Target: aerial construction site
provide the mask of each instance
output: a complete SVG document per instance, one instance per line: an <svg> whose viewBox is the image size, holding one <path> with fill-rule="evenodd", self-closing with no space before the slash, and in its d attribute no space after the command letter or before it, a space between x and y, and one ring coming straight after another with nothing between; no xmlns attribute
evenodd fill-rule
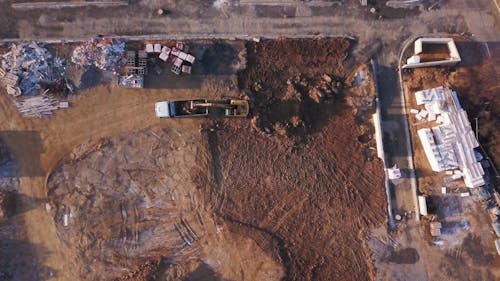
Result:
<svg viewBox="0 0 500 281"><path fill-rule="evenodd" d="M1 22L9 28L0 32L0 280L440 280L498 280L500 276L500 213L498 139L498 54L498 14L493 3L480 0L475 8L479 16L490 13L494 31L478 33L486 27L472 24L478 18L466 16L456 23L430 20L438 15L454 15L459 9L443 1L301 1L188 1L72 1L38 2L5 1ZM410 26L427 19L426 27L414 33Z"/></svg>

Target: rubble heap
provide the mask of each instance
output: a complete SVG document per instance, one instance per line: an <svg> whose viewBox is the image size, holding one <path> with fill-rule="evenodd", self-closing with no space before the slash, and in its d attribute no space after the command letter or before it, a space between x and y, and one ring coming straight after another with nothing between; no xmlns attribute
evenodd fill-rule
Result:
<svg viewBox="0 0 500 281"><path fill-rule="evenodd" d="M14 96L18 96L22 94L30 96L34 96L43 92L42 83L48 84L53 83L62 78L65 72L65 66L64 61L57 57L52 55L48 50L40 45L36 42L30 42L17 45L13 44L8 53L2 55L1 59L0 78L2 83L6 88L8 93Z"/></svg>
<svg viewBox="0 0 500 281"><path fill-rule="evenodd" d="M58 100L50 96L44 95L39 96L27 98L19 101L14 101L14 104L18 110L23 116L28 117L40 117L47 116L51 115L53 111L63 107L60 104Z"/></svg>
<svg viewBox="0 0 500 281"><path fill-rule="evenodd" d="M110 39L105 38L100 40L94 39L85 42L73 50L72 62L81 66L95 66L103 70L109 70L114 71L124 65L126 61L125 42L120 40Z"/></svg>

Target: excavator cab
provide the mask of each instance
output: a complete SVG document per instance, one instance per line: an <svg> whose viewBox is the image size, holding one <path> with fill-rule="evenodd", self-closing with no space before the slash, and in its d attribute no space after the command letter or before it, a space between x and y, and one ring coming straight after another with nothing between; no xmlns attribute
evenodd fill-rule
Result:
<svg viewBox="0 0 500 281"><path fill-rule="evenodd" d="M249 111L249 105L247 100L235 100L231 99L229 103L229 106L225 108L225 116L230 117L245 117L248 115Z"/></svg>

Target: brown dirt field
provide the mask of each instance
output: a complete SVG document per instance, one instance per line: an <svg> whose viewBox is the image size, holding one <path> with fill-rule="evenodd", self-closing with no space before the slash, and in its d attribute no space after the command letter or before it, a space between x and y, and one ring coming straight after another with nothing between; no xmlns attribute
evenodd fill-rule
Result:
<svg viewBox="0 0 500 281"><path fill-rule="evenodd" d="M369 227L383 223L386 215L382 163L378 160L370 161L364 156L364 145L357 140L364 132L355 117L354 108L347 106L342 96L350 94L346 91L337 98L326 99L317 104L306 93L301 93L293 106L284 105L288 101L284 97L290 80L298 76L307 77L306 89L321 88L320 77L325 73L333 77L341 74L343 59L349 43L344 40L280 40L248 44L247 69L239 74L240 87L249 87L256 126L237 120L224 120L206 129L207 140L212 152L213 166L212 189L221 196L219 214L234 223L232 230L245 234L250 229L257 229L276 240L274 247L269 249L269 241L258 239L272 254L280 259L286 268L286 280L368 280L374 278L369 256L363 247L363 237ZM289 119L298 115L305 125L298 138ZM284 125L286 134L276 130L276 124ZM310 110L297 110L298 105Z"/></svg>
<svg viewBox="0 0 500 281"><path fill-rule="evenodd" d="M198 194L201 211L207 233L198 241L200 250L195 259L180 264L158 263L156 256L138 252L140 258L129 262L120 257L105 260L124 266L123 280L157 279L162 280L279 280L284 275L284 280L367 280L375 278L370 256L363 243L369 227L383 225L386 215L386 200L383 185L384 174L381 162L365 153L374 144L369 135L374 131L367 115L373 105L373 83L365 91L355 90L344 89L353 83L343 77L343 63L348 54L349 42L343 39L277 40L247 43L247 67L236 79L228 73L213 77L205 76L192 88L128 90L102 85L86 89L70 100L71 108L56 112L51 118L24 119L15 110L6 95L0 95L0 135L17 161L21 177L19 193L38 200L34 207L22 214L22 226L26 234L24 240L39 246L34 251L37 263L60 280L81 280L82 254L89 250L88 258L99 256L99 247L107 245L106 239L117 237L116 222L120 220L119 207L112 210L116 215L106 218L107 210L92 213L102 225L95 231L104 238L95 245L63 236L58 201L65 201L78 209L75 199L83 195L70 192L52 200L50 213L45 210L47 176L52 172L59 175L71 161L71 153L80 150L82 144L94 144L106 139L120 140L123 147L127 147L127 141L140 137L143 128L195 134L194 142L199 149L190 179L196 185L191 190ZM154 117L153 105L155 101L176 98L240 96L245 91L252 105L252 119L204 119L160 120ZM96 149L89 154L99 160L98 153L113 155L112 151ZM128 148L137 150L144 146L132 141ZM26 274L36 272L40 267L29 267ZM76 172L67 172L69 176L81 176ZM184 179L175 179L187 184L187 173ZM144 181L145 190L153 188ZM147 222L140 226L147 230ZM90 278L99 272L84 277Z"/></svg>
<svg viewBox="0 0 500 281"><path fill-rule="evenodd" d="M210 138L216 138L219 145L219 161L221 168L221 184L225 194L221 212L227 219L267 232L279 241L279 254L287 269L287 280L324 280L329 278L347 280L366 280L374 277L369 268L368 253L363 252L362 237L368 227L384 222L385 212L385 199L382 191L383 181L383 172L378 161L368 162L364 159L362 147L357 141L356 129L352 130L353 119L348 110L342 118L332 118L331 122L309 144L296 147L284 145L278 141L251 133L250 126L236 128L227 124ZM337 132L343 132L341 137Z"/></svg>
<svg viewBox="0 0 500 281"><path fill-rule="evenodd" d="M193 184L192 174L208 172L204 148L200 144L200 130L189 130L153 127L137 131L133 135L122 134L94 143L85 143L76 147L51 173L48 180L48 196L58 236L69 248L76 251L75 271L80 271L79 275L90 281L101 278L108 280L120 277L141 280L151 268L152 261L158 260L172 264L182 264L195 260L232 281L240 272L250 280L279 280L283 274L279 264L275 262L249 239L225 230L225 223L216 222L211 214L210 200L202 200L208 189ZM256 261L251 263L245 262L251 256L256 257ZM63 218L67 214L67 227L63 223ZM246 249L239 254L236 249ZM162 271L156 268L158 277ZM130 274L125 272L133 270Z"/></svg>
<svg viewBox="0 0 500 281"><path fill-rule="evenodd" d="M330 109L337 106L336 100L342 100L340 93L345 78L340 77L343 73L343 66L350 43L347 39L337 39L333 40L273 40L262 43L247 42L247 67L238 76L239 85L240 89L253 92L250 96L252 110L254 113L256 126L260 128L267 133L277 132L283 135L301 137L307 134L315 132L323 126L336 111ZM327 83L321 78L325 73L329 78Z"/></svg>

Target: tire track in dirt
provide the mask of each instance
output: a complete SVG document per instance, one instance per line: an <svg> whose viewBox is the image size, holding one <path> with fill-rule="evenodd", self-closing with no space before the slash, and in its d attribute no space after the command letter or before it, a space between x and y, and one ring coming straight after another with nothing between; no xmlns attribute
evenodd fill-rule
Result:
<svg viewBox="0 0 500 281"><path fill-rule="evenodd" d="M77 96L70 100L71 105L70 109L57 111L51 118L29 119L23 118L17 111L6 94L0 94L0 136L8 136L5 141L17 160L20 170L39 170L43 172L39 175L34 177L25 177L21 179L20 193L35 198L46 198L46 176L64 155L68 154L75 146L91 139L95 140L114 135L121 132L130 131L154 125L167 126L196 130L202 121L196 120L159 120L155 118L153 106L155 101L163 99L168 96L183 95L196 95L196 91L172 90L146 90L140 93L99 86L88 90L84 90ZM44 206L40 206L24 214L26 231L29 241L50 250L50 254L39 252L40 263L52 269L62 280L76 280L75 271L66 269L74 268L76 257L75 253L62 244L57 237L53 219L46 212ZM33 143L22 132L32 132L39 136L38 144L43 150L37 153L33 152Z"/></svg>
<svg viewBox="0 0 500 281"><path fill-rule="evenodd" d="M263 228L247 223L238 220L229 215L222 213L218 214L227 222L231 224L233 228L238 229L237 232L241 232L246 227L246 232L260 232L265 234L273 240L277 242L277 248L278 252L281 262L285 269L285 276L284 281L290 280L291 264L291 255L286 246L285 240L275 233ZM250 238L253 235L249 234Z"/></svg>
<svg viewBox="0 0 500 281"><path fill-rule="evenodd" d="M344 39L334 40L291 41L281 40L247 44L247 68L239 74L239 87L248 91L253 110L254 117L249 125L245 121L224 122L223 130L217 130L218 154L225 191L225 202L219 215L226 219L244 227L235 227L234 231L250 237L257 236L256 241L263 249L278 255L286 269L286 280L367 280L373 275L370 257L363 247L360 237L369 227L384 223L385 214L384 177L382 164L377 159L365 157L365 146L358 139L370 125L369 120L359 120L355 114L355 107L350 107L345 103L342 83L346 82L340 75L349 44ZM254 232L270 235L267 242Z"/></svg>
<svg viewBox="0 0 500 281"><path fill-rule="evenodd" d="M223 181L223 176L221 171L220 154L218 143L218 139L216 129L219 124L215 123L214 128L208 129L206 134L207 138L207 143L211 158L209 162L210 164L213 183L212 181L213 188L211 190L215 189L218 190L218 195L211 195L211 201L215 203L215 209L220 213L223 206L226 195L225 192L225 187Z"/></svg>

